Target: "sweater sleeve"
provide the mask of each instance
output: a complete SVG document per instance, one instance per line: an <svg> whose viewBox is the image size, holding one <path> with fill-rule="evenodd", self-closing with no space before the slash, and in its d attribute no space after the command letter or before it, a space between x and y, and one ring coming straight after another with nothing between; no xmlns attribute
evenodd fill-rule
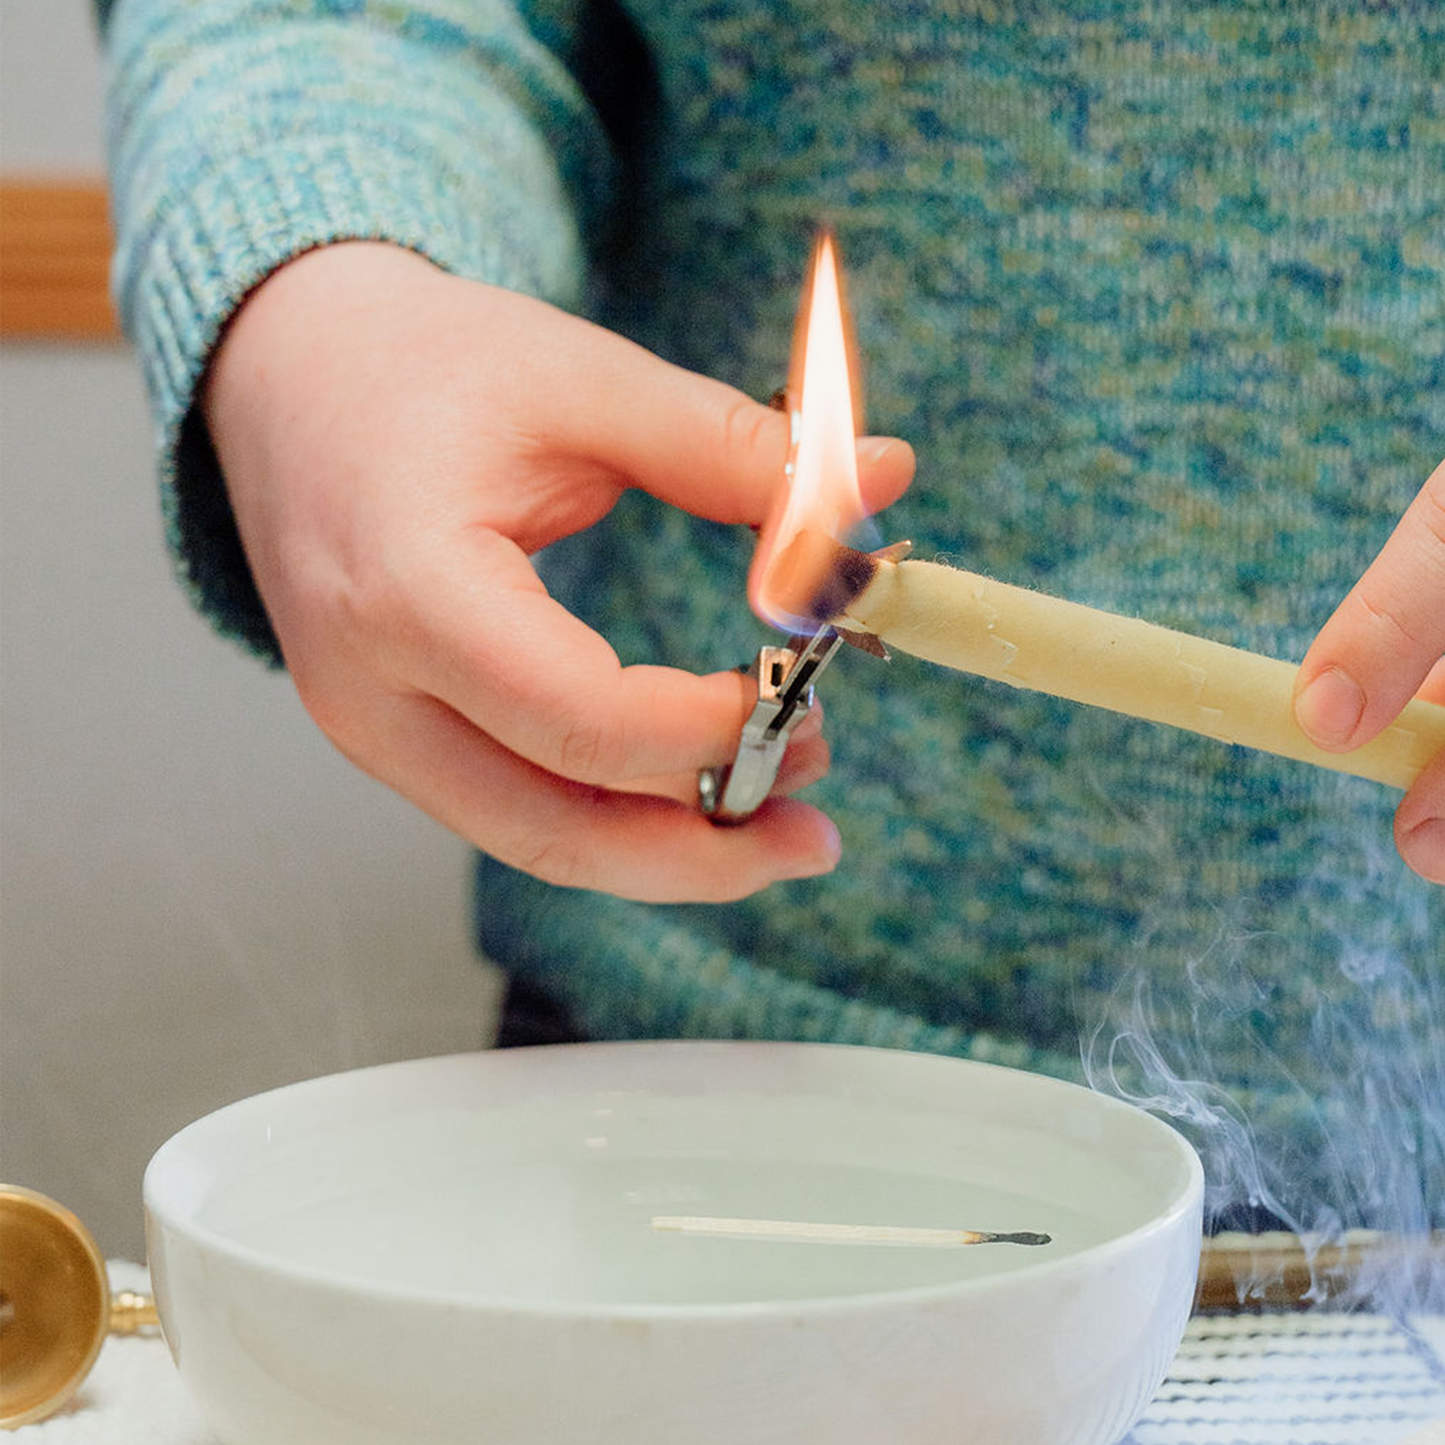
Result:
<svg viewBox="0 0 1445 1445"><path fill-rule="evenodd" d="M414 249L451 272L573 305L583 286L585 238L607 200L612 165L604 131L565 62L572 22L564 5L525 14L505 0L432 0L415 4L341 0L96 0L109 62L108 147L117 244L112 281L126 332L141 357L154 415L168 545L188 593L219 629L275 663L280 652L246 562L220 471L196 402L207 361L229 317L266 275L307 249L342 239L383 239Z"/></svg>

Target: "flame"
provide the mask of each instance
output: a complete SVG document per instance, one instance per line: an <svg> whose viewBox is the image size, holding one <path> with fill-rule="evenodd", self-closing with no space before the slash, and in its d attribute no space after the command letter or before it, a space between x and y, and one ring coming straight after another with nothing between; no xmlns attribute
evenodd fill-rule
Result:
<svg viewBox="0 0 1445 1445"><path fill-rule="evenodd" d="M760 536L749 577L749 601L755 613L764 620L790 632L812 631L818 623L790 607L773 583L773 564L805 528L841 542L866 515L859 487L856 451L855 377L839 267L832 237L824 232L816 246L794 347L787 399L793 424L793 445L780 492Z"/></svg>

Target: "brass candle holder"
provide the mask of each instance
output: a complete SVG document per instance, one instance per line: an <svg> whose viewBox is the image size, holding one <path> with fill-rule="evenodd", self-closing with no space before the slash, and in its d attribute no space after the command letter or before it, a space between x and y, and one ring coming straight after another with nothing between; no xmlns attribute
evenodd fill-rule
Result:
<svg viewBox="0 0 1445 1445"><path fill-rule="evenodd" d="M12 1430L44 1418L62 1407L86 1379L107 1336L132 1334L159 1325L153 1298L128 1291L111 1293L104 1259L92 1235L73 1213L43 1194L18 1186L0 1185L0 1429Z"/></svg>

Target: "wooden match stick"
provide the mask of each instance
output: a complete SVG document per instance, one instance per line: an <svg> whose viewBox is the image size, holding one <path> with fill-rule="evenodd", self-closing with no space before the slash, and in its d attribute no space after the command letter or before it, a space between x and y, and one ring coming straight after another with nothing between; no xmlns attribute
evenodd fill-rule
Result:
<svg viewBox="0 0 1445 1445"><path fill-rule="evenodd" d="M777 1241L952 1248L992 1243L1010 1243L1033 1246L1051 1243L1050 1235L1030 1232L988 1232L942 1228L790 1221L750 1218L658 1215L650 1221L654 1230L696 1235Z"/></svg>
<svg viewBox="0 0 1445 1445"><path fill-rule="evenodd" d="M970 673L1186 730L1406 789L1433 757L1445 749L1445 706L1414 699L1390 726L1367 744L1343 754L1316 748L1293 718L1297 665L934 563L874 556L841 546L822 533L803 531L786 547L769 569L768 590L788 610L873 634L888 647Z"/></svg>

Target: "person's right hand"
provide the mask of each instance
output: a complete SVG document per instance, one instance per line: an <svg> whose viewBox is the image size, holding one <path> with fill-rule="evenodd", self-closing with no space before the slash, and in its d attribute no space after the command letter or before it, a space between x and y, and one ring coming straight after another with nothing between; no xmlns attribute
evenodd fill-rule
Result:
<svg viewBox="0 0 1445 1445"><path fill-rule="evenodd" d="M254 576L302 702L347 757L491 855L548 881L652 901L724 901L834 866L839 837L824 814L790 797L775 796L743 827L713 827L695 807L697 770L731 761L750 702L749 685L735 671L703 677L656 666L622 666L607 643L549 597L528 560L533 552L602 518L630 485L716 521L757 525L765 516L787 452L787 419L724 385L670 365L624 339L535 300L445 274L417 255L385 244L346 243L307 253L275 273L243 305L216 351L203 405ZM912 452L902 441L859 443L865 497L875 510L902 493L912 474ZM794 791L827 770L826 744L806 722L785 761L777 793Z"/></svg>

